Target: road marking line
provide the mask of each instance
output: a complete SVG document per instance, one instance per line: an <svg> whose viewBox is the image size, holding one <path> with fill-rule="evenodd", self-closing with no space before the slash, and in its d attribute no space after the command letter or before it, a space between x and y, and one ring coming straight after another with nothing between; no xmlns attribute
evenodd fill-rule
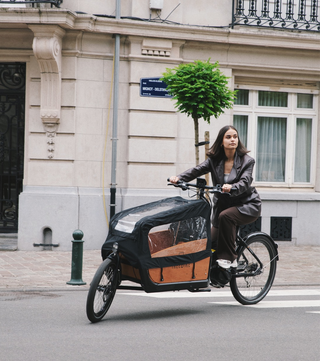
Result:
<svg viewBox="0 0 320 361"><path fill-rule="evenodd" d="M132 292L128 292L123 290L120 294L132 296L137 296L159 298L198 298L196 297L205 298L217 298L232 297L232 294L230 290L219 290L211 289L211 292L197 292L193 293L185 290L177 291L172 291L156 293L146 293L143 291ZM320 289L302 289L298 290L272 290L268 293L267 297L278 297L307 296L320 296Z"/></svg>
<svg viewBox="0 0 320 361"><path fill-rule="evenodd" d="M315 307L320 307L320 300L280 300L278 301L261 301L260 303L252 305L248 305L248 307L253 308L294 308ZM234 301L230 302L208 302L210 303L219 305L234 306L243 306L236 302L237 301Z"/></svg>
<svg viewBox="0 0 320 361"><path fill-rule="evenodd" d="M224 291L216 290L216 292L207 292L193 293L183 290L182 291L154 293L136 292L122 292L118 294L130 296L147 297L162 299L195 298L222 298L231 297L232 295L230 291ZM263 300L260 303L252 305L248 305L248 307L253 308L267 309L270 308L291 308L320 307L320 300L279 300L275 301ZM272 297L273 296L277 297L284 296L290 297L295 296L313 296L319 294L319 290L306 289L308 290L277 290L269 292L268 296ZM213 301L209 301L208 303L219 305L243 307L244 306L236 301L217 302ZM310 313L320 313L320 311L310 311Z"/></svg>
<svg viewBox="0 0 320 361"><path fill-rule="evenodd" d="M271 289L268 295L273 296L315 296L319 295L320 297L320 289L304 289L284 290L279 290Z"/></svg>

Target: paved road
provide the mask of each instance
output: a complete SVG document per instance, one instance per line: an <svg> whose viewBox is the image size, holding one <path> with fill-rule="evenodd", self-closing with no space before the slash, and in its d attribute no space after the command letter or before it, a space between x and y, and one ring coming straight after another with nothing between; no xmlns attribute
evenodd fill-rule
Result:
<svg viewBox="0 0 320 361"><path fill-rule="evenodd" d="M26 292L1 290L0 295L0 359L7 361L49 361L66 360L71 361L106 360L137 361L186 361L211 360L268 361L272 360L287 361L318 361L320 352L320 287L293 287L289 288L277 287L257 306L243 306L235 302L228 290L214 290L209 293L196 294L185 291L154 294L119 290L109 311L103 320L97 324L90 324L86 317L85 306L87 291L82 288L76 288L72 291L32 291Z"/></svg>
<svg viewBox="0 0 320 361"><path fill-rule="evenodd" d="M234 300L229 289L215 290L209 293L194 294L186 291L154 294L119 290L109 311L102 322L93 325L86 319L85 306L89 284L101 260L99 251L84 251L83 264L83 280L88 283L83 286L70 286L65 283L71 279L71 252L51 251L28 252L18 251L0 253L0 360L5 354L5 361L38 361L115 359L133 361L148 360L155 361L231 360L248 361L252 360L267 361L274 359L282 361L318 361L320 352L320 247L298 247L283 243L279 248L280 259L274 286L266 298L256 306L242 306Z"/></svg>

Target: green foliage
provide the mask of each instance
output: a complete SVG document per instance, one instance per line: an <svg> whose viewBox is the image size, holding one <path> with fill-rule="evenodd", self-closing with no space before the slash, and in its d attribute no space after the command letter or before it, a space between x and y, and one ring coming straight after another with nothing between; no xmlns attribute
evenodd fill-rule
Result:
<svg viewBox="0 0 320 361"><path fill-rule="evenodd" d="M210 117L213 116L216 118L228 108L232 108L235 92L228 89L228 78L220 71L218 61L213 64L209 60L205 62L197 60L192 63L185 64L181 64L173 69L167 68L161 79L167 84L167 90L173 97L176 102L175 106L180 112L185 113L190 116L195 120L202 118L210 124Z"/></svg>

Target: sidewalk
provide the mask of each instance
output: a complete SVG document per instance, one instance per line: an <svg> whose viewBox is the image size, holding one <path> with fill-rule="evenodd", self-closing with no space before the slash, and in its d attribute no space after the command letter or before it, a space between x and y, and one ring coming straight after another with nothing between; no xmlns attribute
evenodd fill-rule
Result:
<svg viewBox="0 0 320 361"><path fill-rule="evenodd" d="M87 289L93 277L96 270L101 262L100 250L85 250L83 256L83 263L82 280L88 284L81 286L74 286L65 284L71 279L71 260L72 256L71 252L53 251L0 251L0 291L11 290L47 290ZM296 246L289 244L279 244L279 261L277 265L277 271L274 286L320 286L320 247L312 246Z"/></svg>

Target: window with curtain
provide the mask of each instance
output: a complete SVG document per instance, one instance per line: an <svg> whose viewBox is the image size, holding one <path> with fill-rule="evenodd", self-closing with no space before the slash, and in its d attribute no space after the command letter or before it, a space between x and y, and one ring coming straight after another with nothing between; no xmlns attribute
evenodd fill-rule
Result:
<svg viewBox="0 0 320 361"><path fill-rule="evenodd" d="M245 89L239 89L238 91L237 89L236 97L234 101L234 104L245 105L249 105L249 90Z"/></svg>
<svg viewBox="0 0 320 361"><path fill-rule="evenodd" d="M258 117L257 140L257 155L256 159L257 163L256 178L257 181L279 182L285 182L286 148L286 134L287 120L286 118L270 117Z"/></svg>
<svg viewBox="0 0 320 361"><path fill-rule="evenodd" d="M313 94L293 91L284 92L250 89L241 89L238 93L238 99L234 106L233 123L239 133L240 139L251 152L250 155L254 157L256 161L254 181L264 185L273 184L281 184L281 186L303 186L307 184L312 187L312 180L316 165L315 160L316 149L315 130L317 115L317 94Z"/></svg>
<svg viewBox="0 0 320 361"><path fill-rule="evenodd" d="M310 182L311 153L312 119L304 118L297 118L296 123L296 131L295 154L295 163L294 182Z"/></svg>
<svg viewBox="0 0 320 361"><path fill-rule="evenodd" d="M288 105L288 93L284 92L261 91L260 91L258 93L258 104L259 106L278 107L287 107Z"/></svg>
<svg viewBox="0 0 320 361"><path fill-rule="evenodd" d="M248 116L246 115L234 115L233 122L234 127L237 129L239 138L243 144L247 147L247 143L248 125Z"/></svg>
<svg viewBox="0 0 320 361"><path fill-rule="evenodd" d="M298 93L297 96L297 108L305 108L312 109L313 107L313 95L311 94L302 94Z"/></svg>

